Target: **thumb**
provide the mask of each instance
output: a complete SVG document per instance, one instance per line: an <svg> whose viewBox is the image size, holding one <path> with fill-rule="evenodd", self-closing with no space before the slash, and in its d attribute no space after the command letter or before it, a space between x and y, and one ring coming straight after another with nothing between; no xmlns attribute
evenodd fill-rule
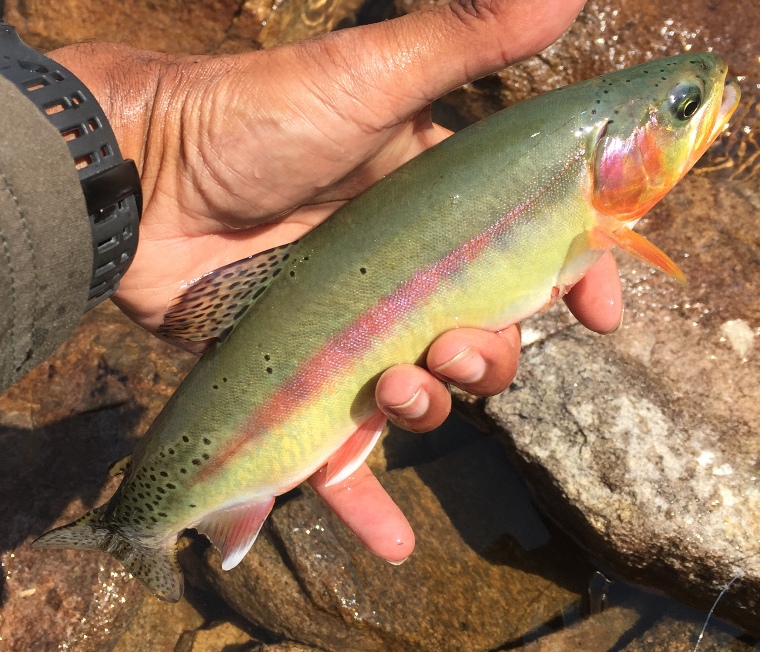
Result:
<svg viewBox="0 0 760 652"><path fill-rule="evenodd" d="M454 0L447 4L381 23L337 32L298 44L294 51L300 59L299 63L314 62L319 69L316 73L319 78L331 78L343 103L361 102L362 107L387 107L391 114L378 110L376 128L407 119L425 105L460 86L534 54L551 44L568 28L584 4L585 0Z"/></svg>

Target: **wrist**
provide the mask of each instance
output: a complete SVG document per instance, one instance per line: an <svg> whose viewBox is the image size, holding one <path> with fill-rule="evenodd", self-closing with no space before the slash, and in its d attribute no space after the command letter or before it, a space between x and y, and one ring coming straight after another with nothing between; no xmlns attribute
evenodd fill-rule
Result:
<svg viewBox="0 0 760 652"><path fill-rule="evenodd" d="M38 111L64 140L79 180L89 222L92 271L86 307L90 309L113 294L126 270L133 260L137 245L139 219L142 207L140 179L134 162L123 158L113 130L102 108L88 87L72 71L24 44L10 25L0 23L0 74L19 91L29 105ZM48 228L55 230L59 225L51 223Z"/></svg>

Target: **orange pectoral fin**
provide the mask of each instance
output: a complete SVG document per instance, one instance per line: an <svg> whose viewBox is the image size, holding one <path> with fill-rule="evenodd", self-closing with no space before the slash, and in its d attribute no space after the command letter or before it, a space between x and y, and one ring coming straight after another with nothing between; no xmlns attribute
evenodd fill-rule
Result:
<svg viewBox="0 0 760 652"><path fill-rule="evenodd" d="M665 272L683 286L686 282L686 278L684 274L674 261L666 254L644 237L626 227L622 227L612 232L597 228L592 233L592 239L601 246L607 246L614 245L629 253L640 260Z"/></svg>

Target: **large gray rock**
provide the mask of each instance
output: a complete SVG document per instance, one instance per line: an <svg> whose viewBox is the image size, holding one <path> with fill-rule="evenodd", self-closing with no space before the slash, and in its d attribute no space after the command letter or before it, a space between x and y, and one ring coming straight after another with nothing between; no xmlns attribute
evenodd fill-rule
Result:
<svg viewBox="0 0 760 652"><path fill-rule="evenodd" d="M756 219L760 201L755 186L718 179L687 178L655 210L646 234L681 263L691 282L685 289L629 258L620 257L627 307L624 327L613 336L603 338L574 327L544 339L541 318L528 323L526 329L541 341L525 349L518 377L509 392L486 401L485 410L547 511L590 551L626 577L648 584L706 610L731 578L740 577L719 604L718 611L756 635L760 633L760 405L757 400L760 383L760 354L755 341L760 331L760 225Z"/></svg>

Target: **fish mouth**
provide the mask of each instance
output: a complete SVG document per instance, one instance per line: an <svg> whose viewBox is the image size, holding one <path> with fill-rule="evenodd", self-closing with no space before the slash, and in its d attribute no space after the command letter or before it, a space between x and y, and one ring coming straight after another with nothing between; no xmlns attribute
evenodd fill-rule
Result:
<svg viewBox="0 0 760 652"><path fill-rule="evenodd" d="M721 133L736 109L738 105L741 95L739 87L736 81L731 80L726 83L723 90L721 104L710 137L709 142L714 141Z"/></svg>

